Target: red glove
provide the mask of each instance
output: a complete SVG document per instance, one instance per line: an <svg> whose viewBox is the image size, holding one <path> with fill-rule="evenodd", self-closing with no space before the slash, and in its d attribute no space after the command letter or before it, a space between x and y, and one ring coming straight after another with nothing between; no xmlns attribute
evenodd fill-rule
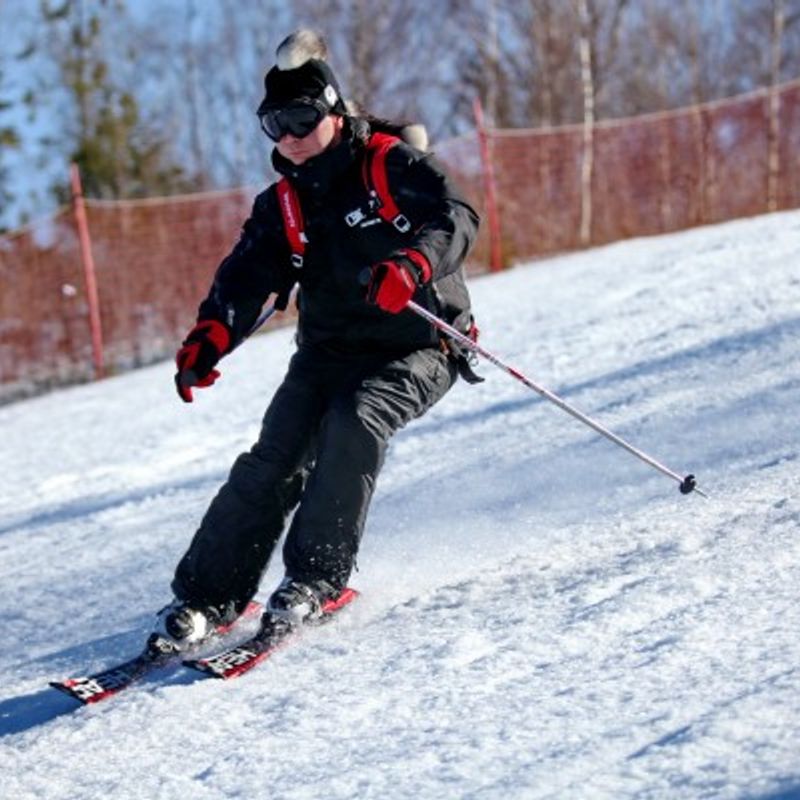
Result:
<svg viewBox="0 0 800 800"><path fill-rule="evenodd" d="M204 320L197 323L187 336L176 355L176 363L178 370L175 376L176 388L181 399L188 403L193 401L192 386L202 388L212 385L221 374L214 367L228 349L232 337L229 328L217 320Z"/></svg>
<svg viewBox="0 0 800 800"><path fill-rule="evenodd" d="M408 249L404 251L395 258L378 264L372 267L367 292L367 302L376 305L384 311L395 314L399 313L404 309L418 287L430 280L431 268L427 259L418 251Z"/></svg>

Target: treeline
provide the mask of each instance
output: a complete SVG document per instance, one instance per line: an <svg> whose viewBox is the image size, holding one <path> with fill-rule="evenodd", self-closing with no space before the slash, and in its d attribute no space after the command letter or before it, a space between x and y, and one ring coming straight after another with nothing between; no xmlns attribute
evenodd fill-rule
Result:
<svg viewBox="0 0 800 800"><path fill-rule="evenodd" d="M97 198L131 198L261 183L269 172L268 150L253 113L260 99L262 73L271 65L276 44L293 28L306 24L327 36L332 61L350 98L376 114L424 121L436 141L474 128L472 102L479 96L489 122L496 127L536 127L583 123L673 108L732 95L800 76L800 0L434 0L241 0L0 0L0 24L5 40L0 51L0 227L15 226L68 199L68 162L80 164L86 195Z"/></svg>

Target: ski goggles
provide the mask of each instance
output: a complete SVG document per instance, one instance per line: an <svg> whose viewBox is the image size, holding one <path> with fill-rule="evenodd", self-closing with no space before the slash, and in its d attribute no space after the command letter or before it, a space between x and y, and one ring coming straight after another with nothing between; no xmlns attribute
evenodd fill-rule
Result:
<svg viewBox="0 0 800 800"><path fill-rule="evenodd" d="M297 138L303 138L311 133L330 112L331 108L327 103L319 99L300 99L283 106L259 110L258 115L262 130L273 142L279 142L284 135L289 134Z"/></svg>

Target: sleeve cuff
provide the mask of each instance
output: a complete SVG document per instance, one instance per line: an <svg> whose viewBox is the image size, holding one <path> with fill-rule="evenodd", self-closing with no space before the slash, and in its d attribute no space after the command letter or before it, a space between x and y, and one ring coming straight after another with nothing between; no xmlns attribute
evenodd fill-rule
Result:
<svg viewBox="0 0 800 800"><path fill-rule="evenodd" d="M408 260L418 270L418 282L421 284L427 284L432 278L432 268L430 263L426 257L418 250L408 248L401 251L399 254Z"/></svg>

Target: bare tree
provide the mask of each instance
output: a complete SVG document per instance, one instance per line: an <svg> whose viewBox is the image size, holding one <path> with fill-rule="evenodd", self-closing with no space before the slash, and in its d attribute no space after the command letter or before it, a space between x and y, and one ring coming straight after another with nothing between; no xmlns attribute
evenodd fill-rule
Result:
<svg viewBox="0 0 800 800"><path fill-rule="evenodd" d="M781 76L782 54L785 23L785 9L784 0L773 0L772 26L771 37L771 67L769 105L767 206L769 211L776 211L778 207L778 185L780 169L780 141L779 137L780 115L780 96L778 88Z"/></svg>
<svg viewBox="0 0 800 800"><path fill-rule="evenodd" d="M276 44L296 26L306 25L319 29L328 40L333 65L348 96L378 115L409 118L427 123L434 140L474 129L473 98L481 98L491 125L498 127L552 126L583 122L587 149L596 120L698 103L758 87L774 87L769 116L769 186L765 188L773 208L779 194L781 118L775 87L800 73L800 0L750 0L746 3L685 0L506 0L308 0L221 0L215 4L191 0L159 6L157 15L125 14L125 0L43 0L42 5L26 5L26 13L42 18L36 57L47 69L30 69L37 109L60 106L59 127L40 148L31 145L42 126L16 126L21 149L42 155L41 172L63 158L67 143L79 140L81 132L102 133L108 146L106 194L131 193L136 185L158 185L158 180L133 178L124 163L131 146L157 153L148 169L171 154L184 185L220 186L251 181L265 172L269 150L252 113L259 102L264 71L273 63ZM698 152L705 153L707 130L699 109L694 117ZM714 165L704 160L698 170L703 185L713 192ZM591 171L593 154L588 151L583 168Z"/></svg>
<svg viewBox="0 0 800 800"><path fill-rule="evenodd" d="M777 210L780 204L781 150L780 144L781 106L781 82L793 74L789 66L800 70L797 54L791 44L798 44L792 32L800 20L800 2L796 0L753 0L736 16L736 25L739 36L738 68L744 71L756 87L768 87L767 106L767 177L766 186L767 208L772 211Z"/></svg>
<svg viewBox="0 0 800 800"><path fill-rule="evenodd" d="M197 27L198 11L195 0L185 0L185 13L184 38L182 44L182 61L179 67L183 80L188 118L188 127L193 170L198 177L201 188L205 188L208 182L208 168L206 158L206 149L204 141L205 117L202 113L199 83L198 48L193 39L193 33Z"/></svg>
<svg viewBox="0 0 800 800"><path fill-rule="evenodd" d="M333 0L324 4L309 0L299 0L296 4L297 20L319 31L328 42L331 62L349 99L370 112L388 116L416 116L420 110L419 97L427 88L426 83L439 69L435 39L442 13L435 5L424 9L420 3L392 0ZM420 21L426 13L428 17L424 24Z"/></svg>
<svg viewBox="0 0 800 800"><path fill-rule="evenodd" d="M580 84L579 69L574 57L576 40L578 33L576 16L571 5L555 0L518 0L508 3L507 7L515 37L504 37L505 48L502 54L503 61L512 74L508 85L515 88L513 107L518 110L510 121L517 126L554 126L577 121L581 115L581 98L575 87Z"/></svg>

